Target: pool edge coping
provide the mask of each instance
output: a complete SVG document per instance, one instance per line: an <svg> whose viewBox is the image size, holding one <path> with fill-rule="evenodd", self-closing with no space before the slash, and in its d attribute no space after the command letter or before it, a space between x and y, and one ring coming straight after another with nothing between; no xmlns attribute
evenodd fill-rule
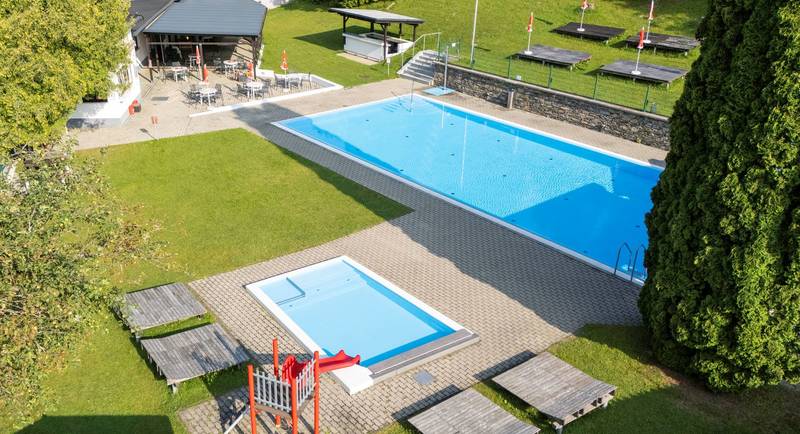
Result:
<svg viewBox="0 0 800 434"><path fill-rule="evenodd" d="M620 279L634 284L640 287L644 285L644 280L635 277L631 279L631 275L615 269L594 259L577 252L503 220L460 201L453 199L427 187L404 178L387 170L370 163L284 125L282 123L290 120L321 115L347 109L366 106L398 98L394 96L358 105L320 112L313 115L302 115L280 121L270 122L273 126L352 161L364 167L389 177L410 187L428 194L492 222L523 236L529 238L554 249L567 256L585 263L590 266ZM659 169L663 172L663 168L639 160L631 159L633 163ZM517 127L530 129L513 122L502 120L486 115L488 118ZM560 137L542 133L550 137L561 139ZM477 116L484 116L479 113L469 111ZM571 139L562 139L568 143L572 143ZM593 149L588 145L582 145ZM600 151L604 153L609 151Z"/></svg>
<svg viewBox="0 0 800 434"><path fill-rule="evenodd" d="M479 341L479 335L456 322L421 300L347 255L340 255L325 260L310 264L242 285L246 292L251 296L298 342L311 354L317 351L324 355L322 347L313 339L276 303L256 287L274 280L281 279L300 272L312 270L337 261L344 261L424 312L442 323L457 333L462 331L468 333L466 337L454 343L446 342L442 346L442 341L451 335L444 336L428 343L408 350L386 359L385 361L395 361L395 366L377 374L367 366L355 365L330 372L349 395L353 395L376 384L429 361L446 355ZM420 357L412 354L419 348L439 343Z"/></svg>

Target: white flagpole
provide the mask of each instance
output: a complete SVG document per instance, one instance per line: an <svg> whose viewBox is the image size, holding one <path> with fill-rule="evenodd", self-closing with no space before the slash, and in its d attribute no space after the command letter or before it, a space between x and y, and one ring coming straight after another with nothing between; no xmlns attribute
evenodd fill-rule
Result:
<svg viewBox="0 0 800 434"><path fill-rule="evenodd" d="M641 73L642 72L638 70L638 68L640 61L640 57L642 49L640 48L638 49L636 65L634 71L632 71L632 74L635 75L640 75Z"/></svg>
<svg viewBox="0 0 800 434"><path fill-rule="evenodd" d="M646 34L644 40L645 43L650 43L649 34L650 34L651 24L653 19L654 5L655 0L651 0L650 10L649 11L648 18L648 22Z"/></svg>
<svg viewBox="0 0 800 434"><path fill-rule="evenodd" d="M531 52L530 48L531 42L531 38L532 32L529 31L528 34L528 41L526 53L530 53Z"/></svg>
<svg viewBox="0 0 800 434"><path fill-rule="evenodd" d="M586 30L583 27L583 23L584 19L585 9L583 8L581 8L582 12L581 13L580 24L578 29L576 30L582 32Z"/></svg>
<svg viewBox="0 0 800 434"><path fill-rule="evenodd" d="M475 43L476 31L477 19L478 9L478 5L479 1L475 0L475 8L473 22L472 38L471 42L470 61L470 65L474 65L474 57Z"/></svg>

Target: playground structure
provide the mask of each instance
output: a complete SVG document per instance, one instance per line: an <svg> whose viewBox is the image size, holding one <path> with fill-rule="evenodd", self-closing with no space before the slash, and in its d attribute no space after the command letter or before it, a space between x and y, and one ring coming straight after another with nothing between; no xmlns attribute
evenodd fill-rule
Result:
<svg viewBox="0 0 800 434"><path fill-rule="evenodd" d="M297 434L300 415L308 404L313 401L314 413L313 430L314 434L319 434L319 397L320 391L319 374L352 366L360 362L360 356L350 357L342 350L332 357L320 359L319 351L315 351L312 360L299 362L294 355L289 355L281 366L279 362L278 341L273 339L273 373L248 365L248 403L243 410L223 433L228 434L249 412L252 434L257 432L256 413L263 411L274 415L276 426L280 426L282 416L290 420L293 434Z"/></svg>

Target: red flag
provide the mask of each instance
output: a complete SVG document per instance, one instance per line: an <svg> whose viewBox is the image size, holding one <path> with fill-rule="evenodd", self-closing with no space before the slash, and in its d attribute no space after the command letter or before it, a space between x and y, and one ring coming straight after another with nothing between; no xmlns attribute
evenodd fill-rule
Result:
<svg viewBox="0 0 800 434"><path fill-rule="evenodd" d="M655 1L653 0L651 0L650 10L649 11L648 20L650 21L654 20L654 5Z"/></svg>
<svg viewBox="0 0 800 434"><path fill-rule="evenodd" d="M645 31L643 26L639 33L639 42L637 47L639 50L643 49L645 45L644 41L645 39Z"/></svg>
<svg viewBox="0 0 800 434"><path fill-rule="evenodd" d="M589 7L589 5L588 0L583 0L582 2L581 9L584 10L588 9Z"/></svg>
<svg viewBox="0 0 800 434"><path fill-rule="evenodd" d="M531 12L527 28L527 32L530 33L533 31L534 23L534 17L533 12Z"/></svg>
<svg viewBox="0 0 800 434"><path fill-rule="evenodd" d="M282 53L281 62L280 68L284 71L287 71L288 69L288 64L286 50L284 49Z"/></svg>

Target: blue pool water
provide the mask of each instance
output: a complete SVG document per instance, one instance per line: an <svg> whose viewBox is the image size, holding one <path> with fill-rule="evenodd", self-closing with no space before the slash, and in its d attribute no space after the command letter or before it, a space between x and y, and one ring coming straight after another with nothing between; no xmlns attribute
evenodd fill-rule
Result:
<svg viewBox="0 0 800 434"><path fill-rule="evenodd" d="M470 113L423 98L407 96L318 115L296 118L281 122L284 127L503 221L509 224L613 268L621 245L626 242L633 251L648 246L644 217L651 208L650 192L657 181L662 169L623 159L598 151ZM621 264L627 264L631 259L626 250L621 256ZM635 269L643 270L640 253Z"/></svg>
<svg viewBox="0 0 800 434"><path fill-rule="evenodd" d="M361 355L361 366L368 366L442 337L454 332L454 330L371 277L344 259L340 258L314 267L255 284L256 288L247 287L252 291L259 291L265 294L274 302L313 340L330 356L342 349L351 356Z"/></svg>

